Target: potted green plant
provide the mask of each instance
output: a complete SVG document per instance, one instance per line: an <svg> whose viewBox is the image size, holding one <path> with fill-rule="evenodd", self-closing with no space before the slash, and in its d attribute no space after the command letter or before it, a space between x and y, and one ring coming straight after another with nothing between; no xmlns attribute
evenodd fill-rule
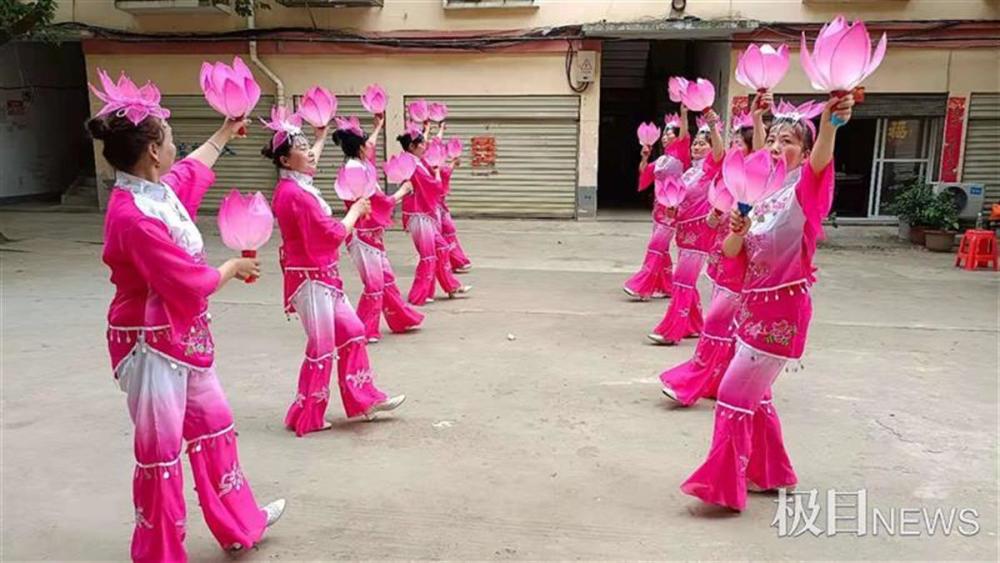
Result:
<svg viewBox="0 0 1000 563"><path fill-rule="evenodd" d="M928 206L924 208L923 220L927 226L925 233L925 245L928 250L939 252L950 252L954 244L955 236L958 230L958 212L953 195L946 191L936 195Z"/></svg>
<svg viewBox="0 0 1000 563"><path fill-rule="evenodd" d="M914 244L925 245L924 234L927 224L924 214L926 208L931 205L935 197L931 186L914 178L898 187L900 191L891 204L887 205L887 211L891 214L897 216L899 220L899 236L904 240L908 239Z"/></svg>

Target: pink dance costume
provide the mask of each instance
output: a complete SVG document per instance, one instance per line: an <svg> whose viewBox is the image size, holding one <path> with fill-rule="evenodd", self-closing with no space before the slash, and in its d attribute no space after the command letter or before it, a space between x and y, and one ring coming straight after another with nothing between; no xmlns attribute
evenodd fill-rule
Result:
<svg viewBox="0 0 1000 563"><path fill-rule="evenodd" d="M646 254L641 269L628 279L623 286L626 293L643 300L656 296L670 297L672 281L672 261L670 255L670 246L675 234L674 220L666 215L666 208L654 199L652 215L653 223L653 231L647 246ZM679 177L685 169L690 166L690 140L677 140L669 145L664 154L652 163L647 164L640 175L638 186L640 192L652 185L657 177Z"/></svg>
<svg viewBox="0 0 1000 563"><path fill-rule="evenodd" d="M329 384L333 367L337 367L340 394L347 418L362 416L372 407L386 400L386 395L376 387L367 351L365 327L344 293L338 266L339 248L348 235L346 227L332 216L331 210L317 188L313 187L311 176L283 169L273 197L272 205L282 236L280 259L284 280L284 304L286 313L298 313L307 337L305 356L301 366L297 393L285 417L285 425L299 436L327 427L324 417L330 396Z"/></svg>
<svg viewBox="0 0 1000 563"><path fill-rule="evenodd" d="M809 289L814 281L813 257L822 234L822 221L832 206L834 182L833 162L817 174L808 162L787 175L783 188L753 208L751 214L752 224L745 240L748 264L741 305L737 315L736 352L719 385L712 441L706 460L681 486L681 490L706 502L740 510L745 508L748 482L759 489L768 490L796 485L797 478L784 447L779 418L770 399L771 386L787 363L797 361L803 353L812 312Z"/></svg>
<svg viewBox="0 0 1000 563"><path fill-rule="evenodd" d="M364 289L358 304L357 313L364 325L366 338L370 341L381 340L380 321L383 314L390 330L394 333L402 333L420 326L425 316L405 302L396 284L396 279L384 243L385 228L391 224L391 215L396 203L392 197L386 195L376 185L374 194L369 198L373 209L372 213L356 222L354 232L347 238L347 249L364 285ZM345 163L345 167L367 165L358 160L352 158ZM344 204L349 209L354 202L349 201Z"/></svg>
<svg viewBox="0 0 1000 563"><path fill-rule="evenodd" d="M723 217L718 227L715 244L708 258L706 273L714 284L712 299L704 320L704 326L692 359L661 373L660 379L665 389L672 393L676 401L685 406L691 406L701 398L715 398L722 375L728 366L734 352L734 320L740 304L746 268L746 253L742 249L736 257L731 258L724 256L722 246L730 231L728 217Z"/></svg>
<svg viewBox="0 0 1000 563"><path fill-rule="evenodd" d="M440 170L441 180L437 179L426 162L418 159L418 165L411 181L414 191L403 198L403 226L410 233L419 257L412 285L408 297L409 303L420 306L433 299L435 290L435 278L445 292L451 295L463 286L454 274L449 256L448 244L442 234L438 212L441 199L444 192L444 183L448 181L451 171L445 167Z"/></svg>
<svg viewBox="0 0 1000 563"><path fill-rule="evenodd" d="M183 440L186 444L201 511L212 534L224 549L253 547L265 531L266 515L259 507L240 465L232 413L215 372L213 339L209 328L208 299L220 283L219 271L205 263L203 239L193 220L204 194L216 179L212 170L197 160L187 159L177 162L158 184L118 171L105 219L103 261L109 266L116 291L108 312L108 345L115 376L126 397L130 415L135 427L133 491L135 522L130 554L134 561L187 561L184 543L187 520L180 461Z"/></svg>
<svg viewBox="0 0 1000 563"><path fill-rule="evenodd" d="M653 333L661 337L667 343L675 343L686 337L699 336L703 327L700 298L696 284L704 263L715 240L716 231L708 226L706 220L711 208L707 198L708 187L721 169L721 159L717 163L710 154L706 158L694 161L681 178L686 187L685 196L678 209L674 224L676 231L675 239L678 247L678 258L673 274L670 304L661 322L653 329Z"/></svg>
<svg viewBox="0 0 1000 563"><path fill-rule="evenodd" d="M457 272L468 269L471 265L471 261L466 254L459 241L456 228L449 208L447 204L447 197L450 193L450 182L453 170L449 168L447 175L442 174L442 180L444 192L440 201L438 209L439 220L441 227L441 233L447 244L449 260L453 270Z"/></svg>

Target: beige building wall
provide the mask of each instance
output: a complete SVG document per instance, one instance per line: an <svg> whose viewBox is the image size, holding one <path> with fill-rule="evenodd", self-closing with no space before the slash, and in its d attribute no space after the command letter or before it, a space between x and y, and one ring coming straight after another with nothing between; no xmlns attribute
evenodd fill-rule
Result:
<svg viewBox="0 0 1000 563"><path fill-rule="evenodd" d="M262 55L261 60L283 80L287 97L304 93L306 89L317 83L328 88L339 96L359 96L367 85L376 82L383 85L390 97L386 126L390 154L399 150L394 138L402 132L404 95L432 97L444 95L577 95L569 88L565 75L565 53L486 54L474 53L464 54L272 55ZM165 95L202 95L197 78L203 60L231 61L232 55L114 55L92 54L87 56L88 80L97 83L96 67L107 69L114 75L123 70L137 82L154 81ZM580 137L578 167L578 185L595 187L597 180L597 143L599 119L599 86L595 82L580 98ZM254 68L257 79L266 94L275 94L274 83ZM110 178L110 170L102 158L96 158L99 173ZM258 115L264 115L268 108L258 107Z"/></svg>
<svg viewBox="0 0 1000 563"><path fill-rule="evenodd" d="M386 0L382 8L312 8L285 8L275 0L270 0L271 9L259 11L258 27L298 26L308 27L335 28L379 32L394 30L486 30L531 28L607 21L624 22L686 16L709 20L742 19L785 22L822 22L839 13L848 13L853 17L871 20L995 19L1000 17L1000 4L995 0L689 0L683 13L671 13L669 0L537 0L536 7L491 9L445 9L443 0ZM235 15L201 16L197 17L170 15L136 16L115 8L113 0L60 0L57 15L58 21L72 21L135 31L215 31L245 28L245 20Z"/></svg>

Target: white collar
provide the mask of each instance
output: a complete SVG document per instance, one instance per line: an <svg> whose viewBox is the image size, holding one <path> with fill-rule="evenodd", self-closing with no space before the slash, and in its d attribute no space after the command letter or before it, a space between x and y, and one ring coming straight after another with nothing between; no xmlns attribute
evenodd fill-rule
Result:
<svg viewBox="0 0 1000 563"><path fill-rule="evenodd" d="M279 169L279 176L283 179L287 179L291 180L301 189L312 195L317 201L326 216L332 216L332 210L323 197L319 189L314 186L314 177L300 172L286 169Z"/></svg>
<svg viewBox="0 0 1000 563"><path fill-rule="evenodd" d="M170 189L164 183L155 183L140 177L121 171L116 171L115 185L135 194L153 198L158 201L165 201L167 198L167 190Z"/></svg>
<svg viewBox="0 0 1000 563"><path fill-rule="evenodd" d="M192 256L200 256L204 249L204 241L198 228L172 188L163 182L155 183L121 171L117 171L115 185L120 188L133 194L133 202L140 212L149 217L161 221L167 228L173 241Z"/></svg>

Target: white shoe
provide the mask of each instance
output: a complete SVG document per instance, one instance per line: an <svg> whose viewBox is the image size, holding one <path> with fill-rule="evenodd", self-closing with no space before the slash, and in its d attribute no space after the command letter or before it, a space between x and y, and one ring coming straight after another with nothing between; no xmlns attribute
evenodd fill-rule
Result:
<svg viewBox="0 0 1000 563"><path fill-rule="evenodd" d="M281 517L286 507L286 499L278 499L263 507L263 509L267 516L266 521L266 527L269 527L276 523Z"/></svg>
<svg viewBox="0 0 1000 563"><path fill-rule="evenodd" d="M455 298L456 295L464 295L469 293L472 289L472 285L465 285L456 289L455 291L448 294L449 298Z"/></svg>
<svg viewBox="0 0 1000 563"><path fill-rule="evenodd" d="M651 333L647 335L647 338L656 344L661 345L665 345L669 343L665 338L660 335L656 333Z"/></svg>
<svg viewBox="0 0 1000 563"><path fill-rule="evenodd" d="M666 397L674 401L679 403L678 399L675 392L671 388L664 386L661 391Z"/></svg>
<svg viewBox="0 0 1000 563"><path fill-rule="evenodd" d="M784 490L789 493L793 492L796 488L795 485L784 487L777 487L770 489L764 489L758 486L751 481L747 480L747 489L749 492L760 493L776 493L780 491L780 490Z"/></svg>
<svg viewBox="0 0 1000 563"><path fill-rule="evenodd" d="M467 273L472 270L472 266L473 265L469 264L468 265L458 268L454 269L454 272L458 274L462 274Z"/></svg>
<svg viewBox="0 0 1000 563"><path fill-rule="evenodd" d="M429 303L433 303L435 301L433 297L426 299L425 304Z"/></svg>
<svg viewBox="0 0 1000 563"><path fill-rule="evenodd" d="M266 515L265 531L280 519L286 507L286 499L278 499L261 508ZM239 543L234 543L227 547L227 551L234 553L242 551L245 547ZM261 539L264 539L262 534Z"/></svg>
<svg viewBox="0 0 1000 563"><path fill-rule="evenodd" d="M406 397L404 393L388 399L369 408L363 415L366 420L370 421L375 420L378 412L388 412L394 410L404 403Z"/></svg>
<svg viewBox="0 0 1000 563"><path fill-rule="evenodd" d="M661 292L656 292L652 294L652 298L655 299L665 299L670 297L671 296L667 293Z"/></svg>
<svg viewBox="0 0 1000 563"><path fill-rule="evenodd" d="M368 344L375 344L381 341L380 340L379 338L368 338L367 341Z"/></svg>

